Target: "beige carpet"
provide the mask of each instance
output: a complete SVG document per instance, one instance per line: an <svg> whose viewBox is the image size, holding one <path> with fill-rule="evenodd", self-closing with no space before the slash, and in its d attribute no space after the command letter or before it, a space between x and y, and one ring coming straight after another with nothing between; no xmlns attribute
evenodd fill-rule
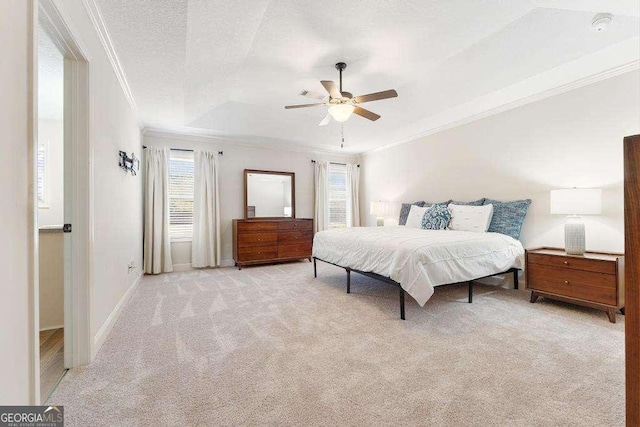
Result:
<svg viewBox="0 0 640 427"><path fill-rule="evenodd" d="M528 292L478 285L473 304L466 303L466 285L455 285L437 289L434 297L421 309L414 301L407 305L407 321L399 320L396 288L353 274L351 295L345 293L345 271L319 262L319 279L314 279L310 262L238 269L230 268L145 277L92 365L70 371L49 401L64 406L67 426L193 425L622 425L624 420L624 316L618 315L618 324L610 324L603 312L542 300L535 304L528 303Z"/></svg>

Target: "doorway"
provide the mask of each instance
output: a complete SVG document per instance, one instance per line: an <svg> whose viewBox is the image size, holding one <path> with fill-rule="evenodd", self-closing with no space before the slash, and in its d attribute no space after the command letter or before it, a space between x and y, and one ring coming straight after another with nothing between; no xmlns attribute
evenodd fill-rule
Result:
<svg viewBox="0 0 640 427"><path fill-rule="evenodd" d="M29 143L32 162L30 191L33 210L30 262L33 274L30 284L32 324L29 340L32 345L30 399L34 405L46 402L67 369L89 363L93 356L93 341L91 315L92 261L91 231L93 221L92 208L92 169L90 127L90 71L87 56L54 0L33 0L32 16L33 64L30 75L33 89L32 103L32 136Z"/></svg>
<svg viewBox="0 0 640 427"><path fill-rule="evenodd" d="M38 227L39 301L40 401L44 403L66 371L64 359L64 290L65 252L68 252L63 234L65 197L64 180L64 56L39 23L38 28L38 112L37 124L36 191L38 209L37 219Z"/></svg>

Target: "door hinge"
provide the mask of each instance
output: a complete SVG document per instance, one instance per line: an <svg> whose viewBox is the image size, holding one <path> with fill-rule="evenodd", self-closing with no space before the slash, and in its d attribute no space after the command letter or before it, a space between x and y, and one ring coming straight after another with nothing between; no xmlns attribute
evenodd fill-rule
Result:
<svg viewBox="0 0 640 427"><path fill-rule="evenodd" d="M63 227L63 232L66 233L71 233L72 231L72 224L64 224Z"/></svg>

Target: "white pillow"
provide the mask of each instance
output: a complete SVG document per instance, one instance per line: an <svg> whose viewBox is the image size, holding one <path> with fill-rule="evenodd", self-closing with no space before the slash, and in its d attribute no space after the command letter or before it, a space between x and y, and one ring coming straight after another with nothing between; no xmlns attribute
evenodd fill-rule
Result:
<svg viewBox="0 0 640 427"><path fill-rule="evenodd" d="M412 205L409 212L405 226L412 228L422 228L422 219L425 213L430 207L421 207L414 205Z"/></svg>
<svg viewBox="0 0 640 427"><path fill-rule="evenodd" d="M453 230L479 232L486 232L489 228L493 214L493 205L491 204L481 206L461 205L449 204L448 208L452 218L447 229Z"/></svg>

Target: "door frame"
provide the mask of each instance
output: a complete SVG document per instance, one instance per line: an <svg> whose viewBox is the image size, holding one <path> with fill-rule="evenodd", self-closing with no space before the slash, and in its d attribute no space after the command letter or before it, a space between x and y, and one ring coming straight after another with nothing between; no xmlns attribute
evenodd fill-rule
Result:
<svg viewBox="0 0 640 427"><path fill-rule="evenodd" d="M29 143L30 167L30 200L32 204L30 227L30 253L31 261L30 292L32 307L32 324L30 342L32 346L30 397L34 404L40 404L39 321L39 268L37 206L35 158L37 152L38 106L38 43L37 36L39 23L64 55L64 60L64 221L73 225L72 233L65 233L64 274L64 362L66 369L90 363L93 357L92 318L93 271L93 168L91 130L91 74L90 59L75 32L69 25L59 2L55 0L29 0L31 4L32 63L30 68L31 96L31 139Z"/></svg>

